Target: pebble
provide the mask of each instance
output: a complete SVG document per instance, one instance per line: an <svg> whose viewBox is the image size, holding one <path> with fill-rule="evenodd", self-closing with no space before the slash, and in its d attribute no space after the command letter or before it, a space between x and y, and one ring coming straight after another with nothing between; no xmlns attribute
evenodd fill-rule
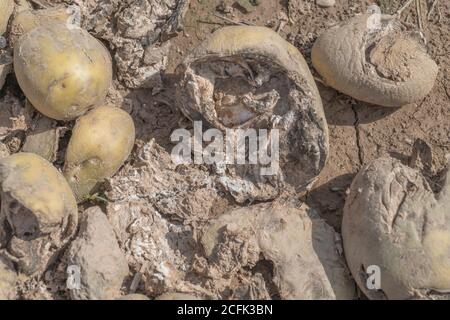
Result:
<svg viewBox="0 0 450 320"><path fill-rule="evenodd" d="M331 7L335 5L335 0L317 0L316 2L318 6L325 7Z"/></svg>

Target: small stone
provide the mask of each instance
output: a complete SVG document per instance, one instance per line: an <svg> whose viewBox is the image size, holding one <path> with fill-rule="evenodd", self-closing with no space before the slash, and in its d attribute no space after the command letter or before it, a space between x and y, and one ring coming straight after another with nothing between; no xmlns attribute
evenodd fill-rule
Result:
<svg viewBox="0 0 450 320"><path fill-rule="evenodd" d="M325 7L331 7L335 5L335 0L317 0L316 2L318 6Z"/></svg>
<svg viewBox="0 0 450 320"><path fill-rule="evenodd" d="M106 216L99 207L93 207L86 210L84 218L80 225L80 230L78 238L72 244L68 253L68 258L69 266L78 266L80 269L80 283L79 287L71 290L71 297L76 300L109 300L120 296L120 290L125 277L128 275L129 271L128 265L125 257L120 249L113 231Z"/></svg>
<svg viewBox="0 0 450 320"><path fill-rule="evenodd" d="M131 294L123 296L122 296L116 299L117 300L130 300L128 301L135 300L150 300L147 296L140 294Z"/></svg>

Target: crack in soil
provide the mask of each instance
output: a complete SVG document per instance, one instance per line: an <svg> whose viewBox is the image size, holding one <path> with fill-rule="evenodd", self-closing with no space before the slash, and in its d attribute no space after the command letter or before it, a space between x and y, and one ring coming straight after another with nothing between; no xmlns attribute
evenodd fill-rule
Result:
<svg viewBox="0 0 450 320"><path fill-rule="evenodd" d="M351 104L352 112L353 110L355 120L353 124L353 126L355 129L355 136L356 144L358 151L358 157L360 165L363 165L364 161L363 160L363 155L362 148L360 140L360 136L359 119L357 111L355 106L357 106L355 104Z"/></svg>

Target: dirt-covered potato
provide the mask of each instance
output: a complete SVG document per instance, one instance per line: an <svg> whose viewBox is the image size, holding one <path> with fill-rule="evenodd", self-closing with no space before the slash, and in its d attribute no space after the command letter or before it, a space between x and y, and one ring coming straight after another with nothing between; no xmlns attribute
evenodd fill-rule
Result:
<svg viewBox="0 0 450 320"><path fill-rule="evenodd" d="M0 36L2 36L6 31L8 24L10 18L13 12L14 8L14 1L12 0L3 0L1 1L0 2Z"/></svg>
<svg viewBox="0 0 450 320"><path fill-rule="evenodd" d="M271 143L279 142L279 152L271 153L279 156L276 173L268 175L262 173L267 164L249 164L228 165L220 173L219 183L234 196L238 202L273 199L289 186L299 191L303 191L310 187L324 167L328 154L328 131L321 100L316 85L304 59L298 50L272 30L264 27L240 26L224 27L215 32L189 55L176 71L182 76L177 91L177 104L184 114L193 121L202 121L205 130L210 127L218 129L226 135L227 129L243 129L268 130L268 143L260 142L259 151L269 151ZM276 138L275 133L279 133L279 139Z"/></svg>
<svg viewBox="0 0 450 320"><path fill-rule="evenodd" d="M326 31L319 36L312 49L312 60L314 67L322 77L326 84L356 99L378 105L390 107L398 107L421 100L431 91L438 73L438 67L428 54L417 33L408 31L392 16L375 13L360 15Z"/></svg>
<svg viewBox="0 0 450 320"><path fill-rule="evenodd" d="M47 161L37 155L29 153L18 153L0 160L1 209L0 214L0 247L6 247L8 256L17 266L19 272L30 275L43 270L59 250L75 232L77 223L77 205L73 194L63 175Z"/></svg>
<svg viewBox="0 0 450 320"><path fill-rule="evenodd" d="M223 215L211 222L202 236L201 241L210 264L215 266L216 272L221 269L224 277L231 278L242 268L258 270L257 266L265 263L269 267L268 274L271 274L271 279L265 279L266 287L271 295L283 299L353 299L355 292L355 286L345 265L342 258L338 252L339 240L337 233L311 209L304 205L300 208L276 204L262 204L235 210Z"/></svg>
<svg viewBox="0 0 450 320"><path fill-rule="evenodd" d="M39 10L22 10L15 14L13 21L12 19L10 34L10 41L13 46L19 39L23 35L31 31L37 27L46 25L51 24L57 22L64 24L69 24L73 22L71 20L73 12L68 8L59 6L57 7Z"/></svg>
<svg viewBox="0 0 450 320"><path fill-rule="evenodd" d="M439 194L434 194L428 183L419 171L403 165L400 161L389 158L381 158L364 167L353 181L345 206L342 228L345 255L351 271L359 286L368 297L374 299L450 299L450 180L448 176ZM380 273L381 287L367 286L367 279L372 273L366 273L370 266L379 267Z"/></svg>
<svg viewBox="0 0 450 320"><path fill-rule="evenodd" d="M94 191L97 185L115 174L124 163L130 154L134 144L135 136L135 129L133 120L128 113L119 108L108 106L101 106L91 111L78 119L74 128L66 153L64 173L78 200L82 201Z"/></svg>
<svg viewBox="0 0 450 320"><path fill-rule="evenodd" d="M79 28L68 28L65 24L51 23L44 26L39 26L21 37L14 49L14 67L17 79L22 90L36 109L48 117L59 120L72 120L83 114L90 109L103 103L112 80L112 67L110 55L103 45L86 31Z"/></svg>

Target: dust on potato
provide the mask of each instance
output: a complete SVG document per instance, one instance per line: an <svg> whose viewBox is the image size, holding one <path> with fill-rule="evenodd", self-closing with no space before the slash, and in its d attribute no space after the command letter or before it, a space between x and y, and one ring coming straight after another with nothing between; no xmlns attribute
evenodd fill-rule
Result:
<svg viewBox="0 0 450 320"><path fill-rule="evenodd" d="M48 117L58 120L72 120L80 116L95 106L101 105L104 101L112 80L112 67L110 55L103 45L86 31L79 28L69 28L64 24L53 23L35 28L20 38L18 43L14 48L14 68L18 83L26 96L37 110Z"/></svg>
<svg viewBox="0 0 450 320"><path fill-rule="evenodd" d="M46 25L55 23L68 24L72 22L71 18L73 13L69 8L60 6L46 9L38 10L27 9L21 10L15 14L13 21L12 19L10 34L9 33L10 41L12 46L17 43L20 37L25 34L40 26L44 26Z"/></svg>
<svg viewBox="0 0 450 320"><path fill-rule="evenodd" d="M435 194L420 171L403 165L400 161L390 158L382 158L372 162L361 170L353 181L345 206L342 227L345 255L350 269L361 290L371 299L450 299L450 178L446 180L440 193ZM381 287L371 291L367 286L367 269L371 266L380 267Z"/></svg>
<svg viewBox="0 0 450 320"><path fill-rule="evenodd" d="M77 205L72 191L61 173L47 161L37 155L29 153L18 153L0 160L0 176L1 198L2 204L0 214L0 247L7 247L7 255L17 266L20 272L29 275L34 274L39 271L43 271L61 248L75 232L77 223Z"/></svg>
<svg viewBox="0 0 450 320"><path fill-rule="evenodd" d="M356 99L373 104L390 107L398 107L421 100L431 91L438 73L438 67L428 54L417 33L407 30L392 16L375 13L359 15L337 26L327 30L319 36L312 49L312 60L314 67L322 77L326 84Z"/></svg>
<svg viewBox="0 0 450 320"><path fill-rule="evenodd" d="M234 210L212 221L205 231L201 239L209 264L208 275L212 277L225 277L231 281L233 277L237 277L241 269L257 270L257 266L265 262L272 270L268 270L272 275L272 279L265 279L265 287L273 297L284 299L354 299L354 285L338 251L339 245L339 239L334 230L322 220L314 210L304 205L298 207L273 203L253 206Z"/></svg>
<svg viewBox="0 0 450 320"><path fill-rule="evenodd" d="M221 177L220 183L239 202L274 199L289 187L303 192L311 186L324 166L328 155L328 130L320 96L307 64L299 51L272 30L264 27L235 26L219 29L193 51L178 68L177 72L181 77L177 90L177 105L188 118L194 121L202 121L204 127L213 127L226 134L227 129L267 129L270 142L276 141L275 132L279 134L279 169L272 175L262 175L264 165L259 164L227 165L225 170L216 170ZM260 142L260 152L266 147Z"/></svg>
<svg viewBox="0 0 450 320"><path fill-rule="evenodd" d="M66 153L64 173L78 200L81 201L91 194L100 183L114 175L124 163L130 154L134 145L135 135L135 129L133 120L130 115L121 109L111 106L101 106L91 111L78 119L73 129L72 135Z"/></svg>

